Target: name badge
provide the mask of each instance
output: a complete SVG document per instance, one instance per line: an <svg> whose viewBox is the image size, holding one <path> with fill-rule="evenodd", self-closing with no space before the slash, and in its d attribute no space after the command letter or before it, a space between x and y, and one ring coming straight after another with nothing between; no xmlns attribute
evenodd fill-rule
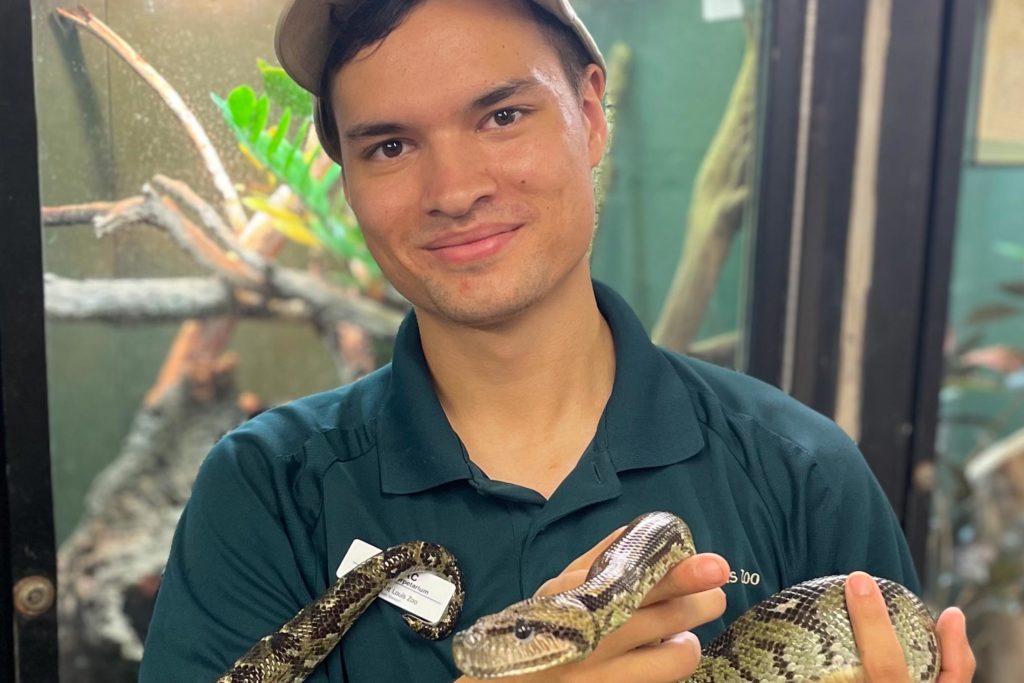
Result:
<svg viewBox="0 0 1024 683"><path fill-rule="evenodd" d="M380 598L432 624L438 623L455 592L455 585L443 577L431 572L415 572L405 577L389 583L380 594ZM379 548L359 539L355 539L343 558L336 572L337 578L341 577L366 560L381 552Z"/></svg>

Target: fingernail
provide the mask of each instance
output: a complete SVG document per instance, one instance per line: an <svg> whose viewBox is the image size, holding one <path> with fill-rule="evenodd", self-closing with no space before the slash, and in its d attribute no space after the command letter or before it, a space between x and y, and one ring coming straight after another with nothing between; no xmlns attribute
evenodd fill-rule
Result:
<svg viewBox="0 0 1024 683"><path fill-rule="evenodd" d="M855 573L850 576L849 581L853 594L859 597L865 597L871 595L875 589L875 582L871 577L863 573Z"/></svg>
<svg viewBox="0 0 1024 683"><path fill-rule="evenodd" d="M725 571L721 563L712 559L709 559L702 562L698 570L700 578L705 581L719 583L724 582L725 578Z"/></svg>
<svg viewBox="0 0 1024 683"><path fill-rule="evenodd" d="M687 643L688 646L698 653L701 651L701 646L698 638L694 633L687 631L680 634L681 640Z"/></svg>

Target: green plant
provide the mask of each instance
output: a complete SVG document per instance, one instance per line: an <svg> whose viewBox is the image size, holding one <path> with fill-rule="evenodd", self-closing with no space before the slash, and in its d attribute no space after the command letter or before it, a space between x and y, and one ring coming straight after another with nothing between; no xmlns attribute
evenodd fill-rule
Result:
<svg viewBox="0 0 1024 683"><path fill-rule="evenodd" d="M275 206L268 202L266 193L253 193L242 200L249 208L267 213L271 217L274 227L291 240L316 250L325 249L347 261L361 264L361 270L376 278L381 274L368 250L355 218L340 189L341 168L333 164L318 177L315 169L321 150L310 130L313 124L312 98L280 69L260 60L258 64L263 80L263 93L258 93L250 85L239 85L224 98L212 95L245 155L259 168L269 173L276 182L288 185L305 210L297 212Z"/></svg>

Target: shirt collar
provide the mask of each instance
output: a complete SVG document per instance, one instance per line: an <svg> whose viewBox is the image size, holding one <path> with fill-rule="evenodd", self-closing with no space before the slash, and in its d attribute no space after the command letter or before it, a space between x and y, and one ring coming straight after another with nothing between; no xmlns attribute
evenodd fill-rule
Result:
<svg viewBox="0 0 1024 683"><path fill-rule="evenodd" d="M605 285L593 283L599 309L610 326L615 345L616 369L613 390L595 437L597 447L607 450L616 471L662 466L686 459L700 451L704 442L689 390L663 351L656 347L625 300ZM382 489L385 493L408 494L474 477L464 450L439 403L422 349L420 333L414 312L408 313L396 336L390 383L378 426L378 438Z"/></svg>

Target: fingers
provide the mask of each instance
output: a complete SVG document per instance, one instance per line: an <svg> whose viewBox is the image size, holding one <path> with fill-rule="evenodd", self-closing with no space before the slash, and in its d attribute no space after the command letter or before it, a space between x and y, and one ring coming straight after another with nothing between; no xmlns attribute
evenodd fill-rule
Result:
<svg viewBox="0 0 1024 683"><path fill-rule="evenodd" d="M854 572L848 577L845 588L846 600L856 642L868 681L872 683L909 683L910 679L902 649L898 641L890 619L885 601L874 579L864 572Z"/></svg>
<svg viewBox="0 0 1024 683"><path fill-rule="evenodd" d="M696 594L672 598L641 608L622 626L603 639L594 655L598 657L614 656L659 640L667 639L718 618L724 613L726 602L725 594L720 588Z"/></svg>
<svg viewBox="0 0 1024 683"><path fill-rule="evenodd" d="M936 632L938 636L942 658L941 672L937 683L965 683L972 680L976 669L976 660L967 638L965 618L963 612L955 607L944 610L937 620Z"/></svg>
<svg viewBox="0 0 1024 683"><path fill-rule="evenodd" d="M725 559L713 553L701 553L684 560L674 567L647 595L642 604L646 605L673 597L698 593L721 587L727 581L729 574L729 566Z"/></svg>
<svg viewBox="0 0 1024 683"><path fill-rule="evenodd" d="M687 558L671 569L661 581L650 590L643 600L642 605L647 605L680 596L694 594L718 588L726 583L729 573L729 565L721 556L711 553L703 553ZM560 574L541 585L534 595L550 595L578 587L585 581L589 568L589 564L578 567L585 554Z"/></svg>
<svg viewBox="0 0 1024 683"><path fill-rule="evenodd" d="M581 585L585 580L588 572L584 569L577 569L571 571L567 570L555 577L547 581L538 588L534 595L539 596L551 595L573 589Z"/></svg>
<svg viewBox="0 0 1024 683"><path fill-rule="evenodd" d="M629 681L633 683L672 683L683 680L691 676L698 666L700 655L700 643L694 634L686 632L674 635L657 645L635 649L609 662L602 672L602 677L595 679L587 679L589 683L595 680L612 682Z"/></svg>

